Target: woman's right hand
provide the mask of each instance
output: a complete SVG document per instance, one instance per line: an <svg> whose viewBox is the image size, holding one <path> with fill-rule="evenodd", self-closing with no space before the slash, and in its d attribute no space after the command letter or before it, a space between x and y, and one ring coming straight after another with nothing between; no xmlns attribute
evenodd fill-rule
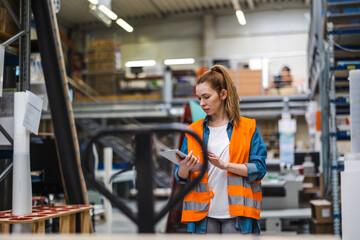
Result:
<svg viewBox="0 0 360 240"><path fill-rule="evenodd" d="M200 164L200 159L199 159L194 156L193 155L193 151L190 151L188 155L183 159L181 158L176 154L176 158L178 159L179 163L179 165L178 176L183 179L187 179L189 175L190 170L195 167L199 162Z"/></svg>

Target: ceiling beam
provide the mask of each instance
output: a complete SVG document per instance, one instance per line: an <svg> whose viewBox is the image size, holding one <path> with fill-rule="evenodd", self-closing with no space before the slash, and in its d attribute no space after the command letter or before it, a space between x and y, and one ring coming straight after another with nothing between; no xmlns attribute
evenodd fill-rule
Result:
<svg viewBox="0 0 360 240"><path fill-rule="evenodd" d="M156 16L160 18L164 18L165 17L165 13L163 13L156 3L152 0L149 0L149 3L153 8Z"/></svg>
<svg viewBox="0 0 360 240"><path fill-rule="evenodd" d="M255 9L255 5L253 0L247 0L247 4L250 10L254 10Z"/></svg>
<svg viewBox="0 0 360 240"><path fill-rule="evenodd" d="M233 7L235 11L240 10L240 5L238 1L239 0L231 0Z"/></svg>

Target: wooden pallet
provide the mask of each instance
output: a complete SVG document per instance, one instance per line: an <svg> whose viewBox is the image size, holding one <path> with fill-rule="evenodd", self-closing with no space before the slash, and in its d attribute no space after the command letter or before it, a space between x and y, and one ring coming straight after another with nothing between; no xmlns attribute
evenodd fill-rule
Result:
<svg viewBox="0 0 360 240"><path fill-rule="evenodd" d="M91 233L91 224L90 211L94 207L90 205L75 205L53 206L35 206L32 210L32 214L21 216L13 216L11 210L5 211L0 212L0 233L10 233L10 224L20 224L31 223L31 233L45 233L45 220L55 218L59 218L59 233L75 233L76 229L76 213L80 213L81 219L81 233Z"/></svg>

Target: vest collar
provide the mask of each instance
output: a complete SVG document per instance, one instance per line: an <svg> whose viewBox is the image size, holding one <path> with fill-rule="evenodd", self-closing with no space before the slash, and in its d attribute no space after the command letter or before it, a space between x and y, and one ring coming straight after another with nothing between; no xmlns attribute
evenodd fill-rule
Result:
<svg viewBox="0 0 360 240"><path fill-rule="evenodd" d="M207 114L203 121L201 126L204 127L208 128L206 127L208 127L209 117ZM232 127L234 126L232 121L230 119L227 125L227 129L229 127L229 123Z"/></svg>

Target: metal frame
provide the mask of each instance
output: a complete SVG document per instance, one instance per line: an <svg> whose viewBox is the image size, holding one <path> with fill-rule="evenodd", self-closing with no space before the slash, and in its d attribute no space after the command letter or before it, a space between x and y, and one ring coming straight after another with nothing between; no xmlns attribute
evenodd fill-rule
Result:
<svg viewBox="0 0 360 240"><path fill-rule="evenodd" d="M339 200L339 180L338 171L343 168L337 164L339 159L337 145L337 140L348 139L347 135L344 139L341 135L348 134L347 132L337 132L336 123L336 114L337 116L336 104L340 102L337 98L335 81L336 83L335 72L337 70L347 70L348 68L344 66L336 66L335 62L341 59L335 59L335 44L333 40L333 34L347 34L360 33L360 25L356 24L352 25L351 24L340 26L338 26L336 31L331 20L342 19L347 19L350 17L359 17L360 13L352 14L332 14L326 18L327 28L327 35L326 62L327 64L325 69L328 74L324 80L327 81L327 88L328 92L323 95L328 98L328 102L329 109L325 120L329 125L329 135L327 139L330 155L331 163L329 160L327 171L327 185L330 185L330 178L331 180L331 186L326 188L327 198L330 198L330 194L332 194L333 213L334 223L334 234L340 237L341 230L341 226L340 222L341 216ZM349 5L360 6L360 3L356 2L346 3L331 3L327 4L327 1L324 1L324 12L327 12L328 8L347 8ZM355 67L358 69L359 65Z"/></svg>
<svg viewBox="0 0 360 240"><path fill-rule="evenodd" d="M30 90L30 21L31 17L30 6L30 0L20 0L20 21L23 28L24 34L24 35L20 40L19 50L20 50L19 54L20 62L19 60L20 72L20 79L23 79L20 82L18 89L20 91Z"/></svg>
<svg viewBox="0 0 360 240"><path fill-rule="evenodd" d="M8 0L2 0L3 4L9 12L12 18L20 30L21 31L0 45L7 47L15 41L20 39L19 50L19 56L20 78L20 82L17 88L17 91L24 91L30 89L30 21L31 17L30 8L30 0L20 0L20 20L19 20L7 1ZM16 53L6 47L6 51L12 54Z"/></svg>
<svg viewBox="0 0 360 240"><path fill-rule="evenodd" d="M186 194L198 184L204 175L206 171L208 163L208 155L206 146L199 136L195 133L187 129L185 124L169 124L148 125L140 127L137 126L109 129L101 131L86 141L86 148L82 160L83 169L87 180L92 185L114 205L120 210L138 226L139 233L155 233L155 225L164 215L186 196ZM186 133L193 137L201 146L204 156L204 163L198 176L193 180L175 196L170 200L164 208L157 213L154 212L153 195L153 173L152 158L153 154L152 141L152 134L157 133L168 133L179 132ZM121 200L117 198L109 191L104 187L102 183L95 178L93 158L91 157L93 144L99 139L106 136L120 134L135 134L136 148L136 152L135 167L137 171L138 193L137 195L138 211L137 215Z"/></svg>
<svg viewBox="0 0 360 240"><path fill-rule="evenodd" d="M10 14L15 23L20 31L16 34L1 44L5 48L7 52L11 54L16 55L14 51L8 48L8 46L17 40L20 40L19 49L19 55L20 77L20 82L18 86L18 91L22 91L30 89L30 17L30 0L20 0L20 22L10 5L6 0L2 0L5 7ZM9 174L13 167L13 162L0 174L0 182ZM13 146L13 139L5 129L0 124L0 131Z"/></svg>
<svg viewBox="0 0 360 240"><path fill-rule="evenodd" d="M333 100L336 98L335 81L335 75L334 70L330 71L329 82L330 86L329 87L330 109L330 119L329 117L330 122L330 154L331 164L332 194L332 198L334 222L334 234L340 236L340 218L336 217L340 215L339 198L339 183L337 165L338 154L337 147L337 136L331 133L336 133L336 104ZM330 69L335 69L335 65L334 48L333 44L331 44L333 41L333 35L329 34L327 38L329 45L328 50L328 54L329 58L328 58ZM333 24L328 22L327 31L330 32L333 30Z"/></svg>

